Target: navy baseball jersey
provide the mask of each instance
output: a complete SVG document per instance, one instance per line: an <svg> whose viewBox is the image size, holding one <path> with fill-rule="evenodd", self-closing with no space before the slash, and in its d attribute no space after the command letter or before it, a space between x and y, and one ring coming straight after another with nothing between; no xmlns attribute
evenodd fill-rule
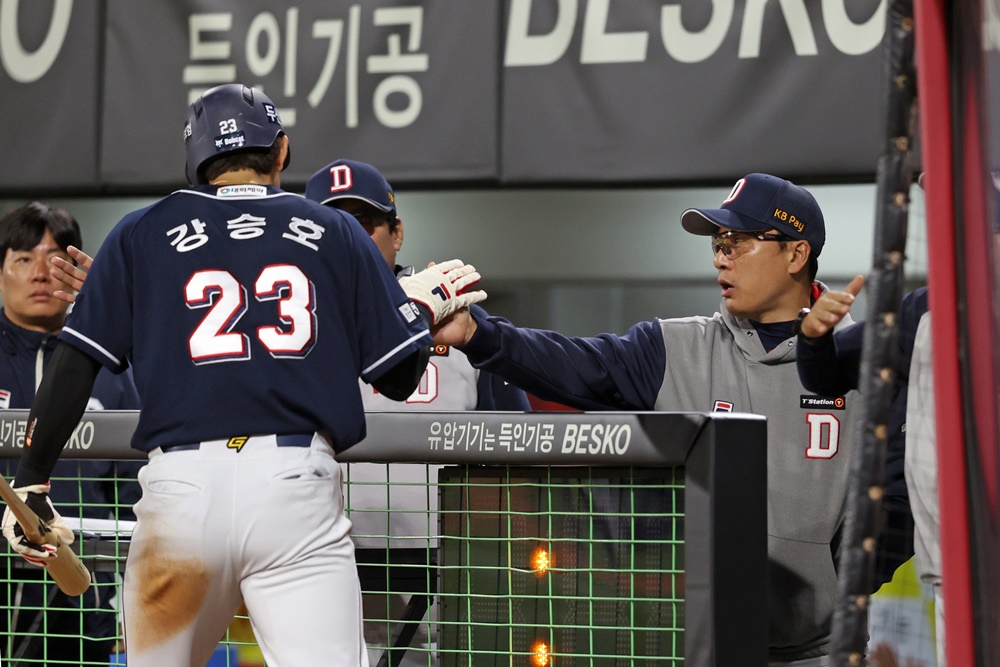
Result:
<svg viewBox="0 0 1000 667"><path fill-rule="evenodd" d="M463 353L455 348L443 345L432 345L430 359L418 386L404 402L389 399L370 386L360 386L366 411L531 411L530 404L524 391L491 373L474 368ZM480 318L488 317L486 311L474 304L470 309Z"/></svg>
<svg viewBox="0 0 1000 667"><path fill-rule="evenodd" d="M157 447L252 434L326 432L339 452L365 437L364 418L357 378L372 382L419 348L432 344L426 326L363 229L335 210L267 185L203 186L179 191L123 218L110 233L95 260L60 339L74 345L113 370L121 371L131 363L143 408L132 445L146 452Z"/></svg>

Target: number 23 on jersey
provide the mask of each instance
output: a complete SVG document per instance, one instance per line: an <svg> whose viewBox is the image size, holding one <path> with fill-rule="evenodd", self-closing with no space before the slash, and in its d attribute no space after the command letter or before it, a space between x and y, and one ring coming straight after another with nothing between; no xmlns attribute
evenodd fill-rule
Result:
<svg viewBox="0 0 1000 667"><path fill-rule="evenodd" d="M238 324L248 308L248 290L229 271L217 269L195 271L184 287L185 303L190 310L208 309L188 339L189 352L195 365L251 359L250 335L238 329ZM313 284L299 267L291 264L272 264L262 270L252 286L254 298L259 302L278 301L278 324L257 327L255 337L271 356L277 358L302 358L308 355L316 342L315 289Z"/></svg>

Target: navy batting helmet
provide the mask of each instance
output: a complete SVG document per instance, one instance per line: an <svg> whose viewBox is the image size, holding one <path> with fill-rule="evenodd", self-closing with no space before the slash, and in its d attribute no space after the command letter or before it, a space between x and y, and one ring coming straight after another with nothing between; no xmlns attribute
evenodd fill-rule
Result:
<svg viewBox="0 0 1000 667"><path fill-rule="evenodd" d="M283 131L281 122L275 105L262 91L239 84L224 84L205 91L190 107L185 121L184 132L186 155L185 173L190 184L206 184L201 167L210 159L231 153L267 150ZM287 168L290 158L290 152L282 168Z"/></svg>

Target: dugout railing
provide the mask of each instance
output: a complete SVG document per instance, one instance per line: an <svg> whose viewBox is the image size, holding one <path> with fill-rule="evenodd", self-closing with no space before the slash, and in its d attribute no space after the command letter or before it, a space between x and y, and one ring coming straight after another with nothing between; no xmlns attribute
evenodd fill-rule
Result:
<svg viewBox="0 0 1000 667"><path fill-rule="evenodd" d="M406 481L435 497L428 508L393 510L425 513L426 533L409 543L396 532L356 536L360 577L365 594L405 596L409 601L401 612L386 604L387 641L374 665L398 665L406 653L411 664L446 665L585 665L679 664L703 666L765 665L767 660L767 550L766 419L754 415L717 413L460 413L368 413L368 438L337 458L348 466L345 491L349 512L373 511L351 507L351 498L365 482L351 481L353 463L426 463L426 482ZM129 446L137 412L88 412L65 450L64 458L125 460L145 458ZM128 548L128 531L111 531L98 536L89 530L74 546L92 571L122 571ZM0 459L20 456L27 411L0 412ZM17 577L17 558L8 558L7 583ZM409 646L417 629L424 629L425 646ZM384 484L387 496L395 489L391 478ZM231 653L223 664L242 664ZM15 613L11 603L1 613Z"/></svg>

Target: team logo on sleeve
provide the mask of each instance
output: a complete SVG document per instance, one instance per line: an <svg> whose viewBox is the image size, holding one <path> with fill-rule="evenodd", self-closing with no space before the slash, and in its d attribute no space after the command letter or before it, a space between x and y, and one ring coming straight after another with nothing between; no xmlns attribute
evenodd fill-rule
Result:
<svg viewBox="0 0 1000 667"><path fill-rule="evenodd" d="M715 400L712 411L715 412L733 412L734 408L734 403L732 402L720 400Z"/></svg>
<svg viewBox="0 0 1000 667"><path fill-rule="evenodd" d="M437 344L430 347L431 354L434 356L443 356L445 357L449 356L449 351L450 349L448 345Z"/></svg>
<svg viewBox="0 0 1000 667"><path fill-rule="evenodd" d="M412 323L416 321L420 318L420 315L416 305L409 301L397 307L400 313L401 313L408 323Z"/></svg>
<svg viewBox="0 0 1000 667"><path fill-rule="evenodd" d="M813 395L800 395L800 408L812 410L844 410L846 407L846 401L845 397L824 397Z"/></svg>

